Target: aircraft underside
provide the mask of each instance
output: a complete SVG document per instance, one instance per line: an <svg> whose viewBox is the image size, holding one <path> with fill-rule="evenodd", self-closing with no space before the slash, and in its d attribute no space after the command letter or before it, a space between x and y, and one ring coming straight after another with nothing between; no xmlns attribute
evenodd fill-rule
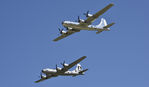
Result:
<svg viewBox="0 0 149 87"><path fill-rule="evenodd" d="M75 25L71 25L73 24L66 26L64 27L68 27L69 29L69 27L75 30L86 30L93 31L104 30L102 28L98 28L94 26L87 26Z"/></svg>

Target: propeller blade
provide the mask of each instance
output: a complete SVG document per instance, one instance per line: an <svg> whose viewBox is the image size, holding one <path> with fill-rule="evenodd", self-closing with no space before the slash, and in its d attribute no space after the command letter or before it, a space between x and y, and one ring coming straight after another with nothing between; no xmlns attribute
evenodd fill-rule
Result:
<svg viewBox="0 0 149 87"><path fill-rule="evenodd" d="M57 68L57 63L56 65L56 70Z"/></svg>
<svg viewBox="0 0 149 87"><path fill-rule="evenodd" d="M80 16L78 16L78 22L80 22Z"/></svg>
<svg viewBox="0 0 149 87"><path fill-rule="evenodd" d="M63 33L61 32L65 29L62 29L58 28L58 29L60 33L61 34Z"/></svg>
<svg viewBox="0 0 149 87"><path fill-rule="evenodd" d="M80 17L78 15L78 20L80 20Z"/></svg>
<svg viewBox="0 0 149 87"><path fill-rule="evenodd" d="M42 78L42 72L40 72L40 78Z"/></svg>
<svg viewBox="0 0 149 87"><path fill-rule="evenodd" d="M62 29L58 28L59 31L62 31L60 30Z"/></svg>
<svg viewBox="0 0 149 87"><path fill-rule="evenodd" d="M89 14L89 10L88 9L87 14Z"/></svg>
<svg viewBox="0 0 149 87"><path fill-rule="evenodd" d="M89 11L89 10L85 13L83 14L87 17L88 17Z"/></svg>

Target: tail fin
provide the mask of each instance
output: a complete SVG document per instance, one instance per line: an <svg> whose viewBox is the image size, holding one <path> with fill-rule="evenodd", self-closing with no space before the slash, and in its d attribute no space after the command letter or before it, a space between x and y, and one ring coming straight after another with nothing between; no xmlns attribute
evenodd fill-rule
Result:
<svg viewBox="0 0 149 87"><path fill-rule="evenodd" d="M101 18L101 22L97 25L97 27L102 28L108 25L107 24L107 23L105 19L103 18Z"/></svg>
<svg viewBox="0 0 149 87"><path fill-rule="evenodd" d="M100 29L95 33L98 34L104 30L107 31L110 31L110 28L108 28L115 24L114 22L110 24L107 24L106 20L103 18L102 17L100 24L96 26L99 28L102 28L103 30L100 30Z"/></svg>
<svg viewBox="0 0 149 87"><path fill-rule="evenodd" d="M77 64L77 66L75 70L76 72L80 72L82 69L81 65L79 64Z"/></svg>

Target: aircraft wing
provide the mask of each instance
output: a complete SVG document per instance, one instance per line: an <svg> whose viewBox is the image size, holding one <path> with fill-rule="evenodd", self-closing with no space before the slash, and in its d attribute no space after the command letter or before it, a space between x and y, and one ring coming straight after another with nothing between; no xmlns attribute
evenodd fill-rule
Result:
<svg viewBox="0 0 149 87"><path fill-rule="evenodd" d="M52 77L54 76L49 76L46 78L42 78L36 81L35 82L35 83L39 83L40 82L51 78Z"/></svg>
<svg viewBox="0 0 149 87"><path fill-rule="evenodd" d="M62 68L62 72L66 72L67 71L74 66L86 58L86 56L84 56L82 57L68 65L69 66L64 66L66 67Z"/></svg>
<svg viewBox="0 0 149 87"><path fill-rule="evenodd" d="M86 23L89 25L96 19L101 15L104 13L114 5L115 4L110 3L112 4L107 5L106 7L99 11L95 14L93 16L89 17L85 20L85 24Z"/></svg>
<svg viewBox="0 0 149 87"><path fill-rule="evenodd" d="M81 30L76 31L68 30L67 33L63 34L52 41L57 41L62 39L76 32L79 32Z"/></svg>

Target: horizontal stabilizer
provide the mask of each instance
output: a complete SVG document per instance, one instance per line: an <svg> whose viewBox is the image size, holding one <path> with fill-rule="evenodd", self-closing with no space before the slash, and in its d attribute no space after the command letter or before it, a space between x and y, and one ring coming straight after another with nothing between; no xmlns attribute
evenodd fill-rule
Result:
<svg viewBox="0 0 149 87"><path fill-rule="evenodd" d="M83 72L85 72L89 69L85 69L81 71L78 73L83 74Z"/></svg>
<svg viewBox="0 0 149 87"><path fill-rule="evenodd" d="M97 31L96 34L98 34L102 32L103 31Z"/></svg>
<svg viewBox="0 0 149 87"><path fill-rule="evenodd" d="M106 25L108 26L102 27L104 28L108 28L115 24L114 21L113 23Z"/></svg>

